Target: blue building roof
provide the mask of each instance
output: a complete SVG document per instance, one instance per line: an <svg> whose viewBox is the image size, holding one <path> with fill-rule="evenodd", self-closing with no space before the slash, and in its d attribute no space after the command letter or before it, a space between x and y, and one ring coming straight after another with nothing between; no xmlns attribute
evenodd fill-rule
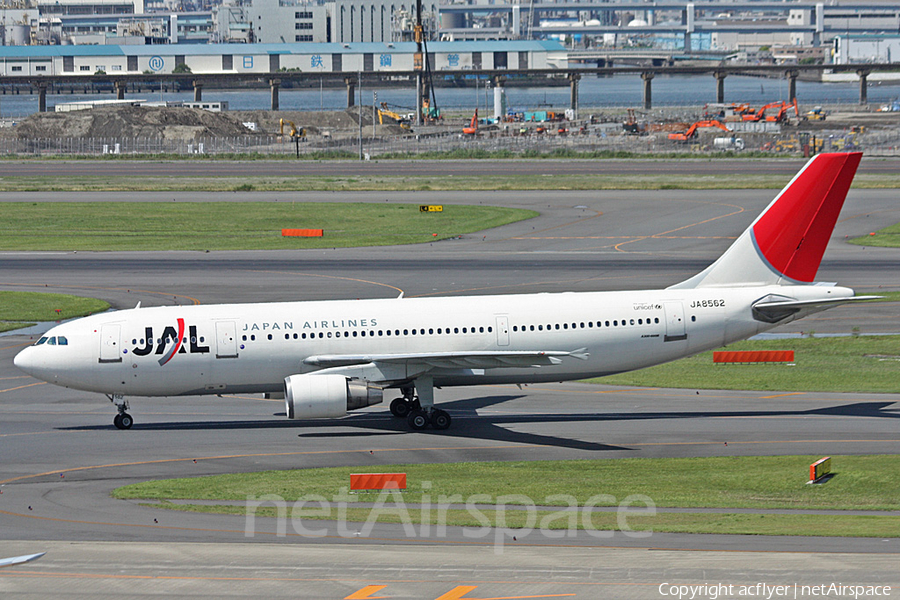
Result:
<svg viewBox="0 0 900 600"><path fill-rule="evenodd" d="M299 54L410 54L416 52L416 44L412 42L391 43L291 43L269 44L201 44L129 45L17 46L0 46L0 59L44 59L66 56L123 56L226 55ZM555 41L459 41L455 42L432 42L427 44L429 53L474 52L518 52L522 51L551 52L565 52L564 46Z"/></svg>

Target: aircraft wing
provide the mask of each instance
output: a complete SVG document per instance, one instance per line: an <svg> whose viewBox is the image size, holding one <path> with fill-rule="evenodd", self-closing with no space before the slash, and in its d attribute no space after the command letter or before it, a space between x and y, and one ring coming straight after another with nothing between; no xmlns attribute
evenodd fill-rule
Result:
<svg viewBox="0 0 900 600"><path fill-rule="evenodd" d="M853 302L879 299L883 296L876 296L857 296L846 298L820 299L814 300L781 300L763 301L755 303L752 307L753 311L773 322L784 318L805 309L817 309L822 310L839 304Z"/></svg>
<svg viewBox="0 0 900 600"><path fill-rule="evenodd" d="M17 565L29 562L37 559L44 556L45 552L35 554L19 556L10 558L0 559L0 567L4 567Z"/></svg>
<svg viewBox="0 0 900 600"><path fill-rule="evenodd" d="M427 365L433 368L482 368L525 367L560 364L562 357L571 357L585 361L589 355L583 348L574 351L483 351L418 353L351 355L320 355L307 357L303 362L308 365L326 368L376 363L389 364L401 364L414 363Z"/></svg>

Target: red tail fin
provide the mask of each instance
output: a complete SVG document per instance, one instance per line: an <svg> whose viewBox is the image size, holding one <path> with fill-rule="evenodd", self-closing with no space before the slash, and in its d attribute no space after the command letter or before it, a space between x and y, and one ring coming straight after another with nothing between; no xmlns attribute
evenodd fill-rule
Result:
<svg viewBox="0 0 900 600"><path fill-rule="evenodd" d="M816 157L802 170L751 227L757 247L772 267L785 276L796 281L812 282L815 276L830 237L861 158L861 153L844 154L823 154Z"/></svg>
<svg viewBox="0 0 900 600"><path fill-rule="evenodd" d="M789 283L809 283L814 280L828 242L861 158L861 153L844 154L821 154L810 160L755 221L716 262L697 275L672 287L683 288L726 286L754 286Z"/></svg>

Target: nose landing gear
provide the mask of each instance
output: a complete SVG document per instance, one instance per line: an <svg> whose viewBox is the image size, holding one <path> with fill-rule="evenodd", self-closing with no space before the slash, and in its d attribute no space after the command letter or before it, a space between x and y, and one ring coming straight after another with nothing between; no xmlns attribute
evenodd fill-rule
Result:
<svg viewBox="0 0 900 600"><path fill-rule="evenodd" d="M116 406L118 413L114 418L113 423L117 429L130 429L134 422L132 417L126 412L129 406L123 395L107 395L110 401L114 403Z"/></svg>

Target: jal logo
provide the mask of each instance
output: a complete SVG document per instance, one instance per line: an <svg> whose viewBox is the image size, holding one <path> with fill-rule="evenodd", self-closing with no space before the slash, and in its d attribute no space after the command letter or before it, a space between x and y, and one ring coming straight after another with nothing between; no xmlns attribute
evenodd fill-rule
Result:
<svg viewBox="0 0 900 600"><path fill-rule="evenodd" d="M177 354L194 353L207 354L210 350L209 346L203 346L197 332L197 327L192 325L187 328L189 336L185 336L185 321L180 317L177 321L177 328L172 326L166 326L159 338L155 338L152 326L146 328L142 347L136 347L131 351L138 356L148 356L154 353L160 355L159 362L160 367L166 364Z"/></svg>

